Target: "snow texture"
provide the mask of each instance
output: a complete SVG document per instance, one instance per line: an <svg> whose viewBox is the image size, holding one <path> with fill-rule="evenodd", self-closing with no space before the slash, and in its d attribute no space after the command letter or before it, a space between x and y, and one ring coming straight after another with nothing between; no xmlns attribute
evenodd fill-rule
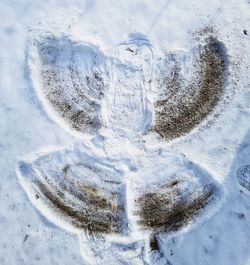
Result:
<svg viewBox="0 0 250 265"><path fill-rule="evenodd" d="M1 17L0 90L0 146L1 154L0 219L1 239L0 264L182 264L232 264L241 265L250 264L249 250L250 240L249 203L250 181L250 148L249 123L250 85L249 81L250 39L249 1L193 1L186 3L171 0L155 2L149 1L54 1L50 2L25 0L21 1L1 1L0 6Z"/></svg>

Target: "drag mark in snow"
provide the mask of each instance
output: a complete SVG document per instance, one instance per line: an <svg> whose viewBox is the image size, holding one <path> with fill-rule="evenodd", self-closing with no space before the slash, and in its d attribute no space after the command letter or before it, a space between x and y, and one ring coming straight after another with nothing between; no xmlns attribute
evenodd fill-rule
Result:
<svg viewBox="0 0 250 265"><path fill-rule="evenodd" d="M133 39L118 46L117 50L114 56L117 60L112 66L110 87L103 105L103 118L105 125L118 135L122 135L128 137L134 137L135 135L145 133L151 122L151 112L147 98L147 91L150 84L149 82L152 77L152 70L154 51L152 46L147 39L141 37Z"/></svg>

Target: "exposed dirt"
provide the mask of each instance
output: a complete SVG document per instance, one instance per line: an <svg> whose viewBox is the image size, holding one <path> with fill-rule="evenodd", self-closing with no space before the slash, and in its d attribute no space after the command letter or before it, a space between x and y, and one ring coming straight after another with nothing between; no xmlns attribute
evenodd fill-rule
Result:
<svg viewBox="0 0 250 265"><path fill-rule="evenodd" d="M82 132L87 130L90 128L95 130L100 128L100 122L98 117L98 113L100 108L100 101L103 96L104 85L101 73L96 70L90 71L88 69L84 69L84 58L80 56L90 56L90 54L94 56L94 52L85 47L74 46L73 42L66 38L61 39L57 39L53 37L48 37L43 42L38 44L37 46L39 57L41 64L41 72L43 92L50 103L56 111L70 126L74 130ZM93 67L95 67L95 63L93 58Z"/></svg>
<svg viewBox="0 0 250 265"><path fill-rule="evenodd" d="M224 45L215 38L211 37L207 39L207 44L199 49L199 57L193 79L190 84L183 88L183 78L180 73L181 71L181 62L176 61L170 76L165 77L161 83L166 94L166 98L158 101L154 105L155 118L152 130L160 134L164 139L169 140L176 138L189 132L206 118L213 110L221 98L224 86L226 76L227 64L227 59Z"/></svg>
<svg viewBox="0 0 250 265"><path fill-rule="evenodd" d="M160 249L157 237L155 234L152 234L149 241L149 246L151 251L155 251L153 250L159 251Z"/></svg>
<svg viewBox="0 0 250 265"><path fill-rule="evenodd" d="M200 189L196 189L190 192L190 196L183 196L183 190L177 183L173 188L172 184L159 187L156 191L141 195L136 201L139 210L135 213L140 217L138 222L140 226L154 231L155 233L160 232L164 232L177 231L188 224L212 201L217 189L214 184L209 184ZM157 247L157 242L155 237L153 237L150 243L153 249Z"/></svg>
<svg viewBox="0 0 250 265"><path fill-rule="evenodd" d="M105 197L105 190L98 187L77 182L68 178L66 182L62 182L58 181L56 185L47 179L45 177L43 181L39 180L36 182L41 199L45 199L48 204L58 212L64 216L74 227L81 229L85 229L92 233L102 233L106 234L113 233L122 233L126 224L126 219L124 215L125 208L119 197L117 198L120 194L116 193ZM107 195L108 191L106 191Z"/></svg>

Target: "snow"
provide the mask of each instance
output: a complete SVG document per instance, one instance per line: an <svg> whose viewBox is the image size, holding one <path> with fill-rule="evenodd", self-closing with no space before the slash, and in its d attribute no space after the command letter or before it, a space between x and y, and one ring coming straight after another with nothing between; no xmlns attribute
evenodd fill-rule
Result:
<svg viewBox="0 0 250 265"><path fill-rule="evenodd" d="M189 265L193 264L244 265L250 264L249 246L250 242L249 172L239 176L239 169L249 165L250 145L249 127L250 115L250 88L249 75L250 47L250 2L246 0L213 1L133 1L95 0L11 1L1 0L0 5L1 36L0 63L0 201L0 264L61 264L146 264L174 264ZM154 118L153 105L162 95L154 82L148 82L162 69L167 72L170 68L159 63L159 58L166 58L169 53L176 53L182 63L186 57L182 70L187 83L191 80L193 68L190 63L196 59L195 52L199 44L204 45L204 37L196 32L210 26L214 28L219 40L225 45L228 58L228 76L222 98L211 114L190 132L170 141L161 139L154 133L146 133ZM45 197L35 198L39 191L36 181L47 174L56 187L61 187L64 180L55 176L67 165L73 165L71 171L74 181L84 181L103 188L102 193L109 198L112 190L119 190L122 201L118 201L126 208L122 237L118 234L103 236L89 234L77 228L66 218L55 210ZM152 191L171 179L177 173L189 180L182 185L197 185L197 190L208 183L216 185L218 192L213 201L187 226L172 233L160 233L158 239L163 255L149 250L148 241L150 233L147 229L141 231L135 211L137 206L133 202L142 194ZM99 74L104 78L103 99L98 99L96 95L88 95L101 106L97 114L102 126L100 130L72 130L71 124L56 111L48 100L41 72L43 71L42 57L37 53L39 44L46 42L46 35L58 39L63 50L55 66L61 69L61 80L66 80L64 91L69 91L72 81L66 67L70 65L85 74L97 69ZM69 95L71 106L78 99L78 92L71 89ZM90 163L106 177L100 178L97 173L89 169L86 163ZM65 200L73 205L78 201L68 193ZM52 58L44 58L49 61L48 69L55 67ZM76 105L80 109L86 109L87 101ZM127 49L138 50L138 56L134 57ZM110 184L114 177L119 184ZM98 57L98 63L93 63L93 57ZM71 63L71 53L76 63ZM243 186L244 180L249 181Z"/></svg>

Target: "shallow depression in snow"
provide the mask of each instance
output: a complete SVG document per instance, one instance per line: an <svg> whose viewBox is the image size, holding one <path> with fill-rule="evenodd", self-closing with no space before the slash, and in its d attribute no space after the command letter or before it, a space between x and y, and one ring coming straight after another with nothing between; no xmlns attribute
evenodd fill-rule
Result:
<svg viewBox="0 0 250 265"><path fill-rule="evenodd" d="M111 1L95 2L84 1L86 10L81 13L83 3L73 2L67 8L61 3L62 10L73 17L62 16L65 22L38 26L39 30L32 29L23 46L26 58L19 58L19 53L8 59L9 52L0 56L0 64L8 62L0 73L4 85L13 90L5 89L1 95L0 108L4 113L1 127L9 126L9 132L3 134L8 144L0 144L0 150L10 150L6 159L12 159L17 166L18 179L29 199L41 214L32 214L33 208L26 205L31 213L22 213L19 217L30 219L40 218L47 229L56 230L46 219L58 226L75 234L78 239L84 264L188 264L212 264L219 255L219 264L241 264L247 259L244 247L249 240L240 231L247 231L247 198L249 190L249 162L245 158L237 165L237 160L231 170L233 174L226 178L239 138L232 123L236 123L242 137L247 123L248 97L228 97L228 92L236 88L247 90L247 77L238 78L235 69L240 68L235 55L245 44L247 30L241 32L245 39L231 36L222 22L216 27L195 21L193 12L204 19L208 6L195 3L180 9L178 2L166 1L152 19L152 14L160 7L156 4L131 2L113 2L111 10L116 11L109 15L107 7ZM19 91L6 77L6 73L14 70L15 57L24 62L26 83ZM57 252L67 255L68 249L77 252L74 245L65 243L66 231L60 242L65 247ZM235 252L227 231L235 237L240 233L242 242ZM5 35L19 37L17 27L5 27ZM225 14L218 3L213 3L209 14ZM28 248L31 236L27 233L22 244ZM65 146L46 150L48 143ZM24 264L39 264L40 261L30 261L26 256ZM229 263L229 256L224 253L228 249L234 255ZM184 9L192 10L189 17L183 16ZM57 258L59 263L67 261L55 254L53 261ZM5 196L8 180L0 190ZM62 19L60 7L55 19ZM30 154L42 146L46 149ZM8 209L5 214L10 218L12 212ZM137 10L134 18L130 10ZM71 146L70 141L75 141L75 146ZM195 8L207 6L199 11ZM5 167L14 168L7 163ZM203 24L207 25L196 31ZM14 83L21 83L13 78ZM23 118L18 122L20 114Z"/></svg>

